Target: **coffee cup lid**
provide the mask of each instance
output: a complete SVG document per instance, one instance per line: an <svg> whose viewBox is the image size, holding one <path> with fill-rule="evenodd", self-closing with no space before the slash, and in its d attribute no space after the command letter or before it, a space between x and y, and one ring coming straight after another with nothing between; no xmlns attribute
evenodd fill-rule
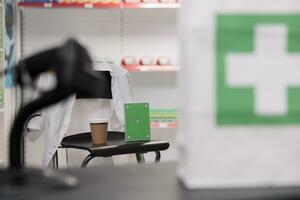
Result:
<svg viewBox="0 0 300 200"><path fill-rule="evenodd" d="M107 119L95 118L97 119L91 119L90 118L89 123L107 123L110 121Z"/></svg>

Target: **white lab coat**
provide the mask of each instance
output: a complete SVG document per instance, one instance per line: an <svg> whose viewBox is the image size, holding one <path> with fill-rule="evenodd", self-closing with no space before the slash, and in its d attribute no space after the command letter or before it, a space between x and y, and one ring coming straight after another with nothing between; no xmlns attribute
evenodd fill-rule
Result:
<svg viewBox="0 0 300 200"><path fill-rule="evenodd" d="M59 146L62 140L65 136L69 127L71 119L74 103L77 96L73 95L72 96L54 105L39 112L41 115L30 120L27 126L29 130L26 135L30 141L35 141L41 134L45 135L42 166L46 168ZM124 126L125 122L124 117L124 111L123 104L132 101L132 95L129 82L129 73L124 69L112 63L95 63L93 67L97 71L110 71L111 77L112 77L111 82L112 96L110 114L109 130L118 131L124 131ZM43 88L44 90L54 84L52 76L46 75L40 78L37 84L39 88ZM88 126L85 123L84 126Z"/></svg>

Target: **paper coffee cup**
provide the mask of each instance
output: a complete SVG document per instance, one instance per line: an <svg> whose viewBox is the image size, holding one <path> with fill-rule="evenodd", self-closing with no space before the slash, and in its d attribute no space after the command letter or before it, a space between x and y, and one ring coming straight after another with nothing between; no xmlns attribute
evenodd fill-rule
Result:
<svg viewBox="0 0 300 200"><path fill-rule="evenodd" d="M108 120L106 119L93 119L89 121L90 125L91 133L92 143L95 144L106 144L107 142L107 134Z"/></svg>

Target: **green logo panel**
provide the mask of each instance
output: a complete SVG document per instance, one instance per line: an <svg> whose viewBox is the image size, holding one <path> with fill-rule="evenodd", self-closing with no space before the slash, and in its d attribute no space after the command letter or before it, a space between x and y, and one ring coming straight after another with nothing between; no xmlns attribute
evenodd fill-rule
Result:
<svg viewBox="0 0 300 200"><path fill-rule="evenodd" d="M260 115L255 112L255 88L250 86L244 86L235 87L229 86L226 82L226 55L233 53L247 53L251 54L255 49L255 28L257 24L276 25L278 24L287 26L287 45L286 54L300 54L300 15L293 14L283 15L268 15L230 14L221 14L216 17L216 99L216 106L217 110L216 117L216 121L218 125L244 125L291 124L296 124L300 123L300 87L293 85L287 87L287 113L280 115ZM272 72L270 72L270 76L265 78L272 78Z"/></svg>

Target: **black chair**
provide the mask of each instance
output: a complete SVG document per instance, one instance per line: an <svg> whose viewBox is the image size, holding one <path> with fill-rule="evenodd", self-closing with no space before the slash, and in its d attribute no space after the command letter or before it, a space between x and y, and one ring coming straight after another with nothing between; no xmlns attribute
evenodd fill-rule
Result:
<svg viewBox="0 0 300 200"><path fill-rule="evenodd" d="M137 162L140 164L145 163L144 153L153 152L155 153L155 162L159 162L161 157L160 151L165 150L169 148L169 142L165 141L155 140L148 141L134 142L127 143L125 140L125 134L122 132L108 132L108 143L104 145L93 145L91 142L91 137L90 133L81 133L69 136L67 136L62 140L60 148L72 148L84 150L89 151L90 154L82 161L81 167L86 167L90 160L97 157L110 157L115 155L134 154L136 155ZM97 95L91 96L81 93L76 95L76 99L88 99L93 98L112 99L111 84L111 77L110 72L106 71L98 71L95 73L99 73L99 76L104 77L103 79L99 80L99 84L103 85L102 90L98 91ZM54 156L53 162L53 166L58 169L58 158L57 153Z"/></svg>
<svg viewBox="0 0 300 200"><path fill-rule="evenodd" d="M138 163L141 164L145 163L144 154L150 152L155 152L155 162L159 162L161 157L160 151L163 151L169 148L169 142L165 141L157 140L144 141L134 142L125 142L125 134L122 132L108 132L108 140L107 144L99 145L93 145L91 142L91 135L88 131L88 133L83 133L65 137L61 143L61 148L71 148L80 149L84 150L89 151L89 155L82 161L81 167L86 167L89 162L94 158L99 157L109 157L117 155L131 154L135 154Z"/></svg>

